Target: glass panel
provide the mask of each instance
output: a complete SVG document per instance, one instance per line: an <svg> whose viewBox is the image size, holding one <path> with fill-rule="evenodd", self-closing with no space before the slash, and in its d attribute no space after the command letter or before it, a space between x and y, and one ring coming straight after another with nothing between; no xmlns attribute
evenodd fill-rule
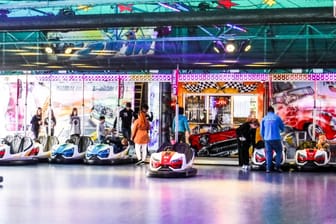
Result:
<svg viewBox="0 0 336 224"><path fill-rule="evenodd" d="M186 96L185 101L185 113L189 121L189 122L200 123L206 123L207 121L207 113L205 107L206 109L206 96L194 95L192 96Z"/></svg>
<svg viewBox="0 0 336 224"><path fill-rule="evenodd" d="M220 125L221 126L230 126L232 123L231 118L232 120L231 107L231 96L209 96L209 111L210 123L216 123Z"/></svg>
<svg viewBox="0 0 336 224"><path fill-rule="evenodd" d="M234 105L233 110L233 124L238 125L244 122L249 118L256 118L257 104L257 96L239 95L237 96L233 96Z"/></svg>

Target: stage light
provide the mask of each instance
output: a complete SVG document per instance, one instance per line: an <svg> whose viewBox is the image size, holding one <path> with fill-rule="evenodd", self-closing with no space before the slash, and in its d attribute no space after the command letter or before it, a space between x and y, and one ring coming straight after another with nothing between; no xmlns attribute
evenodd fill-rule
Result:
<svg viewBox="0 0 336 224"><path fill-rule="evenodd" d="M74 44L71 43L67 44L69 43L65 43L63 47L63 52L66 54L71 54L73 52L74 48Z"/></svg>
<svg viewBox="0 0 336 224"><path fill-rule="evenodd" d="M67 54L71 54L73 50L74 49L70 47L66 47L68 48L65 48L64 53Z"/></svg>
<svg viewBox="0 0 336 224"><path fill-rule="evenodd" d="M218 40L216 41L214 41L213 44L213 51L216 53L221 54L219 53L224 53L225 51L225 47L222 41Z"/></svg>
<svg viewBox="0 0 336 224"><path fill-rule="evenodd" d="M251 42L250 40L243 40L241 43L241 47L240 51L246 52L250 51L252 47Z"/></svg>
<svg viewBox="0 0 336 224"><path fill-rule="evenodd" d="M46 46L44 50L46 52L44 53L50 54L54 53L54 49L50 46Z"/></svg>
<svg viewBox="0 0 336 224"><path fill-rule="evenodd" d="M225 44L225 52L228 53L235 53L237 50L237 44L236 42L232 40L228 40Z"/></svg>

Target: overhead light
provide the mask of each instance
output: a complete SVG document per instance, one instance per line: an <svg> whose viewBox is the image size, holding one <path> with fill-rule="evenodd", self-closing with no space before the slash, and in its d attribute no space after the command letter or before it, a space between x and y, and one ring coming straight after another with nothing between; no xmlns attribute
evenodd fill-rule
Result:
<svg viewBox="0 0 336 224"><path fill-rule="evenodd" d="M44 50L45 52L45 53L49 54L53 54L54 53L54 49L50 46L46 46Z"/></svg>
<svg viewBox="0 0 336 224"><path fill-rule="evenodd" d="M242 52L246 52L250 51L252 47L251 42L250 40L243 40L241 43L241 50Z"/></svg>
<svg viewBox="0 0 336 224"><path fill-rule="evenodd" d="M224 53L225 51L225 47L222 41L218 40L216 41L214 41L213 44L213 51L216 53L221 54L219 53Z"/></svg>
<svg viewBox="0 0 336 224"><path fill-rule="evenodd" d="M71 54L73 50L73 48L71 47L67 47L66 49L65 47L64 53L67 54Z"/></svg>
<svg viewBox="0 0 336 224"><path fill-rule="evenodd" d="M237 43L233 40L228 40L225 44L225 52L228 53L235 53L237 50Z"/></svg>
<svg viewBox="0 0 336 224"><path fill-rule="evenodd" d="M74 48L74 44L70 43L64 43L63 50L64 54L71 54L73 52Z"/></svg>

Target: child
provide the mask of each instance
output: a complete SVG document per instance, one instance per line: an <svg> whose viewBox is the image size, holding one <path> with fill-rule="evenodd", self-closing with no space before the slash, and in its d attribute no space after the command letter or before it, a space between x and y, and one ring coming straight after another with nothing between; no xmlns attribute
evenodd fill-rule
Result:
<svg viewBox="0 0 336 224"><path fill-rule="evenodd" d="M97 126L97 135L99 143L104 143L106 135L105 126L105 118L104 116L100 116L99 119L99 124Z"/></svg>
<svg viewBox="0 0 336 224"><path fill-rule="evenodd" d="M317 146L318 150L329 151L329 142L328 144L327 139L325 135L324 134L320 134L318 139Z"/></svg>

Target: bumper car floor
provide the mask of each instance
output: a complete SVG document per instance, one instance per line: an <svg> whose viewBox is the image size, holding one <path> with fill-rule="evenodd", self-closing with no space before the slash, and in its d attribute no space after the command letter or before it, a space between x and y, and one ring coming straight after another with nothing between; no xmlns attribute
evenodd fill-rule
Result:
<svg viewBox="0 0 336 224"><path fill-rule="evenodd" d="M39 164L35 166L16 166L0 167L0 175L4 178L0 190L0 223L51 224L71 224L76 223L87 224L98 223L103 224L118 223L122 224L133 223L159 224L172 223L191 223L195 224L222 223L238 224L253 223L303 223L336 223L336 214L333 209L336 204L336 180L334 171L324 172L300 172L266 173L262 171L243 171L237 166L223 166L195 165L198 171L196 176L192 178L149 178L145 175L149 164L137 167L133 164L114 166L90 166L75 164Z"/></svg>

